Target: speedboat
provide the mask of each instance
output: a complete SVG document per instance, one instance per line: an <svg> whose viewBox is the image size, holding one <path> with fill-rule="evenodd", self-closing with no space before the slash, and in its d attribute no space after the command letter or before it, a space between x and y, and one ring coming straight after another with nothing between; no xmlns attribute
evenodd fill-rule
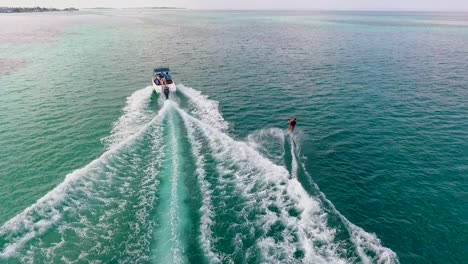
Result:
<svg viewBox="0 0 468 264"><path fill-rule="evenodd" d="M152 81L153 86L156 92L161 95L164 94L165 98L169 99L170 92L171 93L175 93L176 91L176 87L175 83L169 73L170 69L166 67L161 67L163 68L155 68L154 71Z"/></svg>

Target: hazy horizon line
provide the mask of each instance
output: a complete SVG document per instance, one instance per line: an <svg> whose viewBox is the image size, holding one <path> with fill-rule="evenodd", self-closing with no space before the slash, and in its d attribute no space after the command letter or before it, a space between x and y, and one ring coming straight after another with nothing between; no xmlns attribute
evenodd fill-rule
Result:
<svg viewBox="0 0 468 264"><path fill-rule="evenodd" d="M212 11L345 11L353 11L360 12L358 11L375 12L443 12L464 13L468 13L468 9L464 10L446 9L448 10L422 9L399 9L391 8L387 9L359 8L344 9L310 8L297 9L275 8L262 8L252 9L230 8L194 8L186 7L164 6L152 6L130 7L108 7L98 6L96 7L86 7L76 8L83 9L97 9L101 8L106 9L128 9L163 8L170 8L182 10L189 10Z"/></svg>
<svg viewBox="0 0 468 264"><path fill-rule="evenodd" d="M325 8L304 8L300 9L296 8L256 8L252 9L234 8L193 8L189 7L169 6L151 6L129 7L115 7L103 6L85 7L81 7L69 6L69 8L86 9L152 9L152 8L156 10L160 7L162 11L165 8L170 9L206 11L327 11L350 12L437 12L468 13L468 9L464 10L446 9L447 10L424 9L410 9L400 8L402 9L394 8L383 9L365 8L343 8L345 9L335 8L331 9ZM31 8L36 7L49 8L53 8L64 9L52 6L42 6L38 5L36 6L0 6L0 8Z"/></svg>

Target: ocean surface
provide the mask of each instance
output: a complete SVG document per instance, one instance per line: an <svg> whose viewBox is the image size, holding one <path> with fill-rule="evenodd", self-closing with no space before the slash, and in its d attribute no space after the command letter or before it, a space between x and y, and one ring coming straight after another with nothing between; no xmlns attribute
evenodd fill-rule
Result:
<svg viewBox="0 0 468 264"><path fill-rule="evenodd" d="M0 14L0 263L468 263L468 13L267 11L134 10L86 10L74 13ZM170 66L179 91L169 101L161 100L151 87L152 68L156 66ZM299 122L292 136L286 135L287 120L295 115Z"/></svg>

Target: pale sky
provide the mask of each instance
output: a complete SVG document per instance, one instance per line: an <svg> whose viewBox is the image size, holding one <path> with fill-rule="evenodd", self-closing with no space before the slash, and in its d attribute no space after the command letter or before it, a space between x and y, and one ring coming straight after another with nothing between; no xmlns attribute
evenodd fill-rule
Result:
<svg viewBox="0 0 468 264"><path fill-rule="evenodd" d="M118 8L125 7L140 7L161 6L184 7L192 9L319 9L342 10L414 10L447 11L468 11L468 0L281 0L179 0L0 0L0 6L32 6L55 7L61 8L66 7L76 7L80 8L93 7L114 7Z"/></svg>

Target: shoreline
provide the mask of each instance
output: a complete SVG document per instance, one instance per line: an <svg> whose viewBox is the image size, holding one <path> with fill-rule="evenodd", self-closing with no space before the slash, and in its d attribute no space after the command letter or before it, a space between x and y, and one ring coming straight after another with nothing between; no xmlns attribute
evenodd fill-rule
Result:
<svg viewBox="0 0 468 264"><path fill-rule="evenodd" d="M53 12L72 12L79 11L79 9L71 7L69 8L62 9L52 8L34 7L28 8L30 7L0 7L0 13L34 13Z"/></svg>

